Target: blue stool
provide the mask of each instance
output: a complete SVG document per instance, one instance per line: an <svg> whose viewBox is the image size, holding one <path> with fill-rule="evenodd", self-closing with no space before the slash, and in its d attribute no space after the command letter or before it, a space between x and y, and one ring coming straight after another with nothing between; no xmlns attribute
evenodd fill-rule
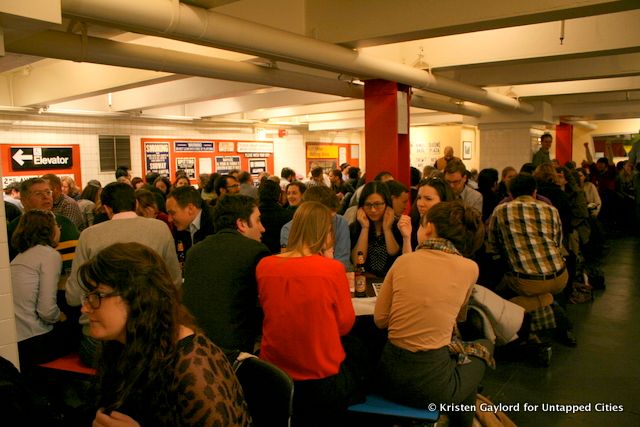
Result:
<svg viewBox="0 0 640 427"><path fill-rule="evenodd" d="M425 408L424 409L416 408L395 403L375 394L368 394L366 398L365 402L349 406L348 410L352 412L387 416L427 422L436 422L439 417L439 411L430 411Z"/></svg>

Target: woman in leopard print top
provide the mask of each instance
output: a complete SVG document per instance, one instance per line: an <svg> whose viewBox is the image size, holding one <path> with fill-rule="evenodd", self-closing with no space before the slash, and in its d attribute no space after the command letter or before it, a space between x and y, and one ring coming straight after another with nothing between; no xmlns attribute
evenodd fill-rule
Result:
<svg viewBox="0 0 640 427"><path fill-rule="evenodd" d="M89 317L91 336L104 342L98 373L98 410L92 426L250 426L251 421L240 385L224 353L193 326L192 319L179 303L178 293L162 260L153 250L136 243L120 243L109 246L80 268L79 275L87 293L81 310Z"/></svg>

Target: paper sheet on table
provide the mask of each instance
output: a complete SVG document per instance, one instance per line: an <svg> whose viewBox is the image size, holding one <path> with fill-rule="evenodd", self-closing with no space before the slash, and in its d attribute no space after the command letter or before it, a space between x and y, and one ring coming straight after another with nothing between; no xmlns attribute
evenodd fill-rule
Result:
<svg viewBox="0 0 640 427"><path fill-rule="evenodd" d="M367 297L365 298L352 298L352 302L356 316L363 315L374 315L375 304L378 297Z"/></svg>

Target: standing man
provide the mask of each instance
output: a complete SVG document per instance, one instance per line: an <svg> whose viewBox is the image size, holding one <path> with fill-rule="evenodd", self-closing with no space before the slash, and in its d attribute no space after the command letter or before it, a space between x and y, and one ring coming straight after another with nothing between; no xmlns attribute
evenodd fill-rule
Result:
<svg viewBox="0 0 640 427"><path fill-rule="evenodd" d="M257 287L255 275L255 270L259 260L270 254L266 246L260 242L264 228L261 223L260 212L255 199L242 195L235 195L221 198L215 206L213 220L217 232L192 248L186 259L183 302L196 319L207 335L215 344L227 350L238 350L253 353L254 345L262 331L262 312L258 305Z"/></svg>
<svg viewBox="0 0 640 427"><path fill-rule="evenodd" d="M541 164L546 163L551 163L550 154L550 148L552 144L553 139L552 134L546 133L541 136L540 148L533 156L532 163L534 168Z"/></svg>
<svg viewBox="0 0 640 427"><path fill-rule="evenodd" d="M444 179L451 187L455 195L460 197L465 207L473 207L480 213L482 213L483 197L481 193L466 185L468 178L466 168L463 162L459 160L455 160L448 163L444 170Z"/></svg>
<svg viewBox="0 0 640 427"><path fill-rule="evenodd" d="M135 192L130 185L123 183L110 183L101 191L100 200L110 220L92 226L84 230L80 236L73 261L71 273L66 283L66 299L70 306L78 306L82 304L83 287L78 274L79 267L103 249L115 243L135 242L143 244L156 251L165 262L173 282L178 287L181 283L181 271L178 262L172 236L166 224L159 220L137 216L135 212L136 206ZM83 327L83 336L80 347L80 358L90 366L94 365L98 342L89 336L89 328L87 316L83 314L80 319L80 323Z"/></svg>
<svg viewBox="0 0 640 427"><path fill-rule="evenodd" d="M510 181L509 190L514 200L496 206L491 218L488 233L488 252L500 254L504 260L507 270L499 287L506 291L506 296L517 295L513 301L532 314L532 331L553 328L556 324L551 306L554 294L560 293L567 284L568 274L562 254L562 224L557 209L551 205L536 200L536 182L532 175L519 174ZM558 320L562 320L564 324L559 325L558 331L563 342L572 346L576 344L566 315L556 313ZM559 307L555 311L561 311Z"/></svg>
<svg viewBox="0 0 640 427"><path fill-rule="evenodd" d="M454 160L460 161L460 159L454 156L454 152L453 147L447 145L444 149L444 156L436 160L434 166L438 171L443 171L450 162Z"/></svg>
<svg viewBox="0 0 640 427"><path fill-rule="evenodd" d="M172 190L169 194L166 201L167 213L169 217L169 221L173 224L176 230L174 237L184 245L183 249L185 253L194 245L214 233L214 229L212 217L212 208L207 205L203 205L201 195L197 190L190 186L184 186Z"/></svg>
<svg viewBox="0 0 640 427"><path fill-rule="evenodd" d="M83 215L76 201L70 197L62 193L62 183L59 177L54 174L46 174L41 177L48 182L52 191L53 199L53 205L52 210L53 212L64 216L71 220L80 232L85 227Z"/></svg>

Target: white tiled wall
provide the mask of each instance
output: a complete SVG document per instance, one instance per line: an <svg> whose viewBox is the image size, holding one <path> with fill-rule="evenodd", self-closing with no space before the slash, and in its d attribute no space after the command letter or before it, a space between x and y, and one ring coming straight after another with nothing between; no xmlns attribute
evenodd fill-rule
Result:
<svg viewBox="0 0 640 427"><path fill-rule="evenodd" d="M98 135L129 135L131 139L131 160L132 176L142 176L142 156L140 142L142 138L177 138L255 140L256 136L252 127L227 127L213 128L187 124L134 122L121 120L110 120L87 118L56 118L46 117L33 119L0 114L0 124L16 123L13 125L0 126L0 144L45 144L58 145L79 144L81 152L81 169L83 186L91 179L98 179L103 185L115 180L113 172L100 173L98 142ZM278 175L283 166L288 166L304 174L305 168L305 136L291 128L286 137L278 138L276 130L268 132L269 140L274 142L274 173ZM317 137L311 140L317 141L326 138L320 132ZM48 126L34 126L34 123L40 123Z"/></svg>
<svg viewBox="0 0 640 427"><path fill-rule="evenodd" d="M8 244L6 231L6 227L0 225L0 355L10 361L17 367L19 367L16 337L15 323L13 305L10 268L9 265ZM0 224L6 224L6 220L4 207L4 203L0 203Z"/></svg>

